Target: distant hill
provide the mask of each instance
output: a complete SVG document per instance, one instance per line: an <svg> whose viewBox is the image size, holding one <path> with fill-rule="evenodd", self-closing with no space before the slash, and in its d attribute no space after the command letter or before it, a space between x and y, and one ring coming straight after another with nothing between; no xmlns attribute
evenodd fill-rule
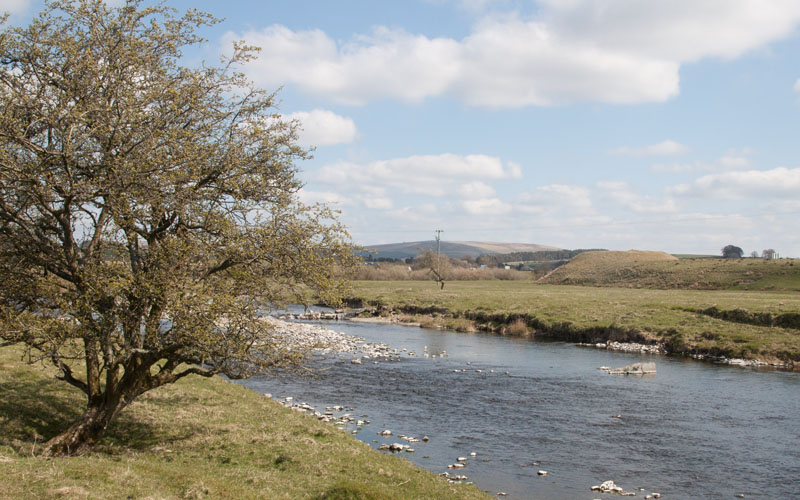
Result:
<svg viewBox="0 0 800 500"><path fill-rule="evenodd" d="M545 250L561 250L556 247L536 244L480 242L464 241L442 241L440 250L442 254L452 258L477 257L483 255L505 254L516 252L533 252ZM386 258L399 259L412 258L428 250L436 250L436 240L423 241L409 242L375 245L364 245L365 249L376 252L371 255L375 258Z"/></svg>

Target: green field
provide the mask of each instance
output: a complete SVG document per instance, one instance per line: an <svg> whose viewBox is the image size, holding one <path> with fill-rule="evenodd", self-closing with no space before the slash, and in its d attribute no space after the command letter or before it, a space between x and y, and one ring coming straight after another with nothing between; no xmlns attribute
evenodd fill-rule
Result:
<svg viewBox="0 0 800 500"><path fill-rule="evenodd" d="M382 454L334 427L288 409L241 386L219 378L205 379L191 377L145 394L120 414L99 446L91 453L77 457L50 459L36 456L37 446L77 417L83 401L77 391L54 379L52 371L20 362L21 351L15 347L0 348L0 500L49 498L70 499L155 499L353 499L358 500L411 498L476 499L489 497L473 486L451 484L403 459Z"/></svg>
<svg viewBox="0 0 800 500"><path fill-rule="evenodd" d="M792 318L800 312L800 294L793 291L705 290L669 290L553 285L543 285L528 281L448 282L442 291L435 282L383 281L362 281L354 283L354 295L367 304L387 310L428 313L411 319L467 331L472 325L468 318L483 315L495 323L487 326L506 333L523 334L527 332L507 328L508 324L520 316L535 325L540 334L549 331L612 337L617 334L623 340L639 335L646 339L670 344L674 352L707 353L767 360L800 361L800 331L797 327L763 326L771 318ZM724 319L701 312L716 307L717 316L725 316L724 312L737 312Z"/></svg>
<svg viewBox="0 0 800 500"><path fill-rule="evenodd" d="M579 255L541 280L545 284L671 289L720 290L724 289L745 290L783 290L800 291L800 259L733 259L711 258L680 258L660 252L644 252L638 251L618 252L606 251L602 252L587 252Z"/></svg>

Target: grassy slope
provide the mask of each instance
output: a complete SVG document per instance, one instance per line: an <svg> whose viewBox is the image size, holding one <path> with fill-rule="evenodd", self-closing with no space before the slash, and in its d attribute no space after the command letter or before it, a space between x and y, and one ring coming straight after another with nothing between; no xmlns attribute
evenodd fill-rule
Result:
<svg viewBox="0 0 800 500"><path fill-rule="evenodd" d="M685 289L788 290L800 291L800 261L793 259L768 260L764 259L743 259L677 258L660 252L585 252L539 281L545 284L555 284L644 288Z"/></svg>
<svg viewBox="0 0 800 500"><path fill-rule="evenodd" d="M689 348L708 352L716 349L726 354L754 358L772 358L800 360L800 330L787 328L758 326L719 319L687 310L716 307L722 310L743 309L752 312L768 312L779 314L800 312L800 294L795 292L723 290L718 291L605 288L538 284L527 281L448 282L443 291L433 282L362 282L355 283L355 295L367 301L375 301L394 308L406 305L423 307L436 306L454 313L481 311L532 315L551 325L568 321L577 329L614 326L644 332L652 339L663 339L660 335L671 330L677 331Z"/></svg>
<svg viewBox="0 0 800 500"><path fill-rule="evenodd" d="M474 486L450 484L404 460L371 450L369 446L310 416L301 415L240 386L220 379L189 378L148 393L123 411L100 446L91 454L75 458L45 459L31 455L35 447L77 416L82 402L81 394L55 379L40 366L29 366L20 362L20 349L7 347L0 351L0 499L50 498L81 499L132 498L171 499L204 498L337 498L362 499L407 498L488 498Z"/></svg>

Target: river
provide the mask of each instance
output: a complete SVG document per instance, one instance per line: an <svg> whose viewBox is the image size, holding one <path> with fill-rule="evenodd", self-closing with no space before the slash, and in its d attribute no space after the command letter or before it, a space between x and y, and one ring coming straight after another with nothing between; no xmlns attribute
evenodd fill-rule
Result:
<svg viewBox="0 0 800 500"><path fill-rule="evenodd" d="M480 333L468 334L402 326L344 322L322 322L322 326L416 353L394 361L351 363L346 359L323 362L314 377L259 377L240 382L254 390L277 397L290 396L320 409L340 404L370 422L354 436L377 448L381 443L401 442L396 435L428 436L430 441L412 444L416 452L399 454L420 466L437 473L461 474L492 495L504 491L509 499L590 499L615 496L591 491L591 486L610 480L641 498L656 491L665 499L770 498L800 498L800 374L777 371L757 371L669 357L611 352L559 342L532 341ZM654 376L614 376L597 369L601 366L618 367L640 361L656 361L658 373ZM468 458L463 469L447 469L459 456ZM387 428L395 434L389 438L377 435ZM446 356L424 357L426 353Z"/></svg>

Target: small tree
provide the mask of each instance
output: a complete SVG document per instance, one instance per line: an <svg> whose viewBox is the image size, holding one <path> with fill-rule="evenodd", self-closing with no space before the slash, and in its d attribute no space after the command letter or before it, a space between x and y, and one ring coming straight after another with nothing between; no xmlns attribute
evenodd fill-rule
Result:
<svg viewBox="0 0 800 500"><path fill-rule="evenodd" d="M354 262L349 240L329 209L299 205L296 194L301 185L294 162L308 155L296 145L295 124L281 121L273 110L273 95L251 87L233 67L249 58L253 50L238 44L222 67L185 68L178 64L182 48L202 41L195 33L197 27L217 22L209 15L191 11L181 17L165 6L142 8L140 0L130 0L122 7L110 10L103 0L53 0L28 28L4 29L0 40L0 341L24 344L32 360L52 362L62 380L86 393L86 410L80 419L44 445L49 454L74 454L96 442L120 410L147 391L192 374L210 376L220 372L237 379L302 360L259 317L265 304L286 299L308 287L327 301L334 301L345 288L342 274Z"/></svg>
<svg viewBox="0 0 800 500"><path fill-rule="evenodd" d="M440 284L440 288L444 289L444 284L451 274L453 265L451 261L447 256L441 255L437 256L437 254L431 250L427 250L415 258L413 269L426 269L430 271L433 276L435 281Z"/></svg>
<svg viewBox="0 0 800 500"><path fill-rule="evenodd" d="M762 251L762 258L767 259L774 259L776 258L777 252L773 249L766 249Z"/></svg>
<svg viewBox="0 0 800 500"><path fill-rule="evenodd" d="M744 254L743 250L740 247L732 245L726 245L722 250L722 258L742 258Z"/></svg>

